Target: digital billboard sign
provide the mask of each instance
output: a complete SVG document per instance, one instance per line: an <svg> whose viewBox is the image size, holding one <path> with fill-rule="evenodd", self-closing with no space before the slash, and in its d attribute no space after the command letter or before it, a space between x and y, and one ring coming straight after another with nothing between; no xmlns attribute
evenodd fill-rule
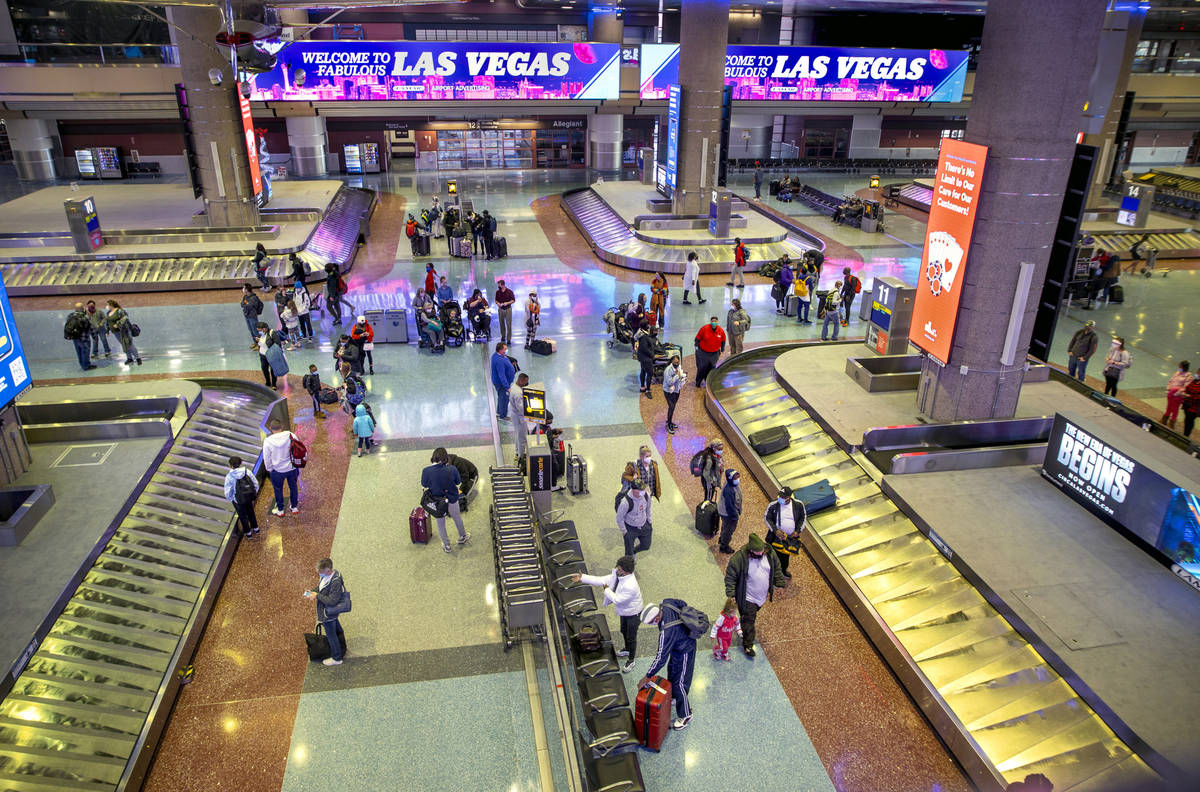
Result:
<svg viewBox="0 0 1200 792"><path fill-rule="evenodd" d="M263 190L263 184L261 170L258 158L257 136L253 124L252 112L249 101L238 92L241 119L248 160L250 177L254 195L259 197Z"/></svg>
<svg viewBox="0 0 1200 792"><path fill-rule="evenodd" d="M577 42L537 43L504 42L304 41L285 44L276 52L277 64L272 70L250 76L253 101L484 100L594 100L619 98L621 50L620 44Z"/></svg>
<svg viewBox="0 0 1200 792"><path fill-rule="evenodd" d="M22 393L32 385L25 355L2 276L0 274L0 408L7 407Z"/></svg>
<svg viewBox="0 0 1200 792"><path fill-rule="evenodd" d="M944 365L948 362L955 327L986 158L988 147L943 137L936 171L933 198L929 214L909 337L912 342Z"/></svg>
<svg viewBox="0 0 1200 792"><path fill-rule="evenodd" d="M968 56L965 51L876 49L835 47L791 47L744 45L728 45L725 58L725 84L733 89L732 99L746 101L956 102L962 99ZM640 98L645 99L666 99L669 85L679 82L679 44L643 44L640 65Z"/></svg>
<svg viewBox="0 0 1200 792"><path fill-rule="evenodd" d="M666 157L665 182L669 192L673 193L676 187L677 181L678 152L681 97L681 89L679 85L673 85L669 87L668 111L667 148Z"/></svg>

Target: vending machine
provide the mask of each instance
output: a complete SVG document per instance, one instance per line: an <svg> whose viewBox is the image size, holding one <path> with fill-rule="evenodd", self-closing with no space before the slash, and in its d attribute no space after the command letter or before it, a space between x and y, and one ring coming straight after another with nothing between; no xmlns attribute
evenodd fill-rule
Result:
<svg viewBox="0 0 1200 792"><path fill-rule="evenodd" d="M98 147L94 149L97 169L101 179L124 179L125 174L119 148L115 147Z"/></svg>
<svg viewBox="0 0 1200 792"><path fill-rule="evenodd" d="M344 144L343 149L344 172L354 174L359 174L363 173L363 168L360 144Z"/></svg>
<svg viewBox="0 0 1200 792"><path fill-rule="evenodd" d="M96 166L95 155L92 149L77 149L75 152L75 157L78 170L81 179L99 179L100 177Z"/></svg>
<svg viewBox="0 0 1200 792"><path fill-rule="evenodd" d="M360 143L362 173L379 173L381 169L378 144L373 142Z"/></svg>

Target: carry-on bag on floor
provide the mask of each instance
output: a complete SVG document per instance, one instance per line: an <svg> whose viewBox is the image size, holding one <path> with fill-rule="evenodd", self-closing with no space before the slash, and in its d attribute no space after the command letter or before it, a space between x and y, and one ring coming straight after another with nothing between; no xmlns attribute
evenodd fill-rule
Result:
<svg viewBox="0 0 1200 792"><path fill-rule="evenodd" d="M762 457L786 449L790 444L790 434L787 426L776 426L751 433L747 438L755 453Z"/></svg>
<svg viewBox="0 0 1200 792"><path fill-rule="evenodd" d="M419 543L424 544L428 543L430 534L429 527L429 519L424 509L418 506L410 514L410 535L412 543Z"/></svg>
<svg viewBox="0 0 1200 792"><path fill-rule="evenodd" d="M638 739L642 746L654 751L660 751L670 726L671 704L672 700L671 683L665 678L658 675L649 678L646 686L638 690L635 701L634 721Z"/></svg>
<svg viewBox="0 0 1200 792"><path fill-rule="evenodd" d="M1123 304L1124 298L1123 287L1118 284L1111 287L1109 293L1109 302L1112 303Z"/></svg>
<svg viewBox="0 0 1200 792"><path fill-rule="evenodd" d="M472 243L470 237L464 236L455 239L455 254L460 257L469 258L472 256Z"/></svg>
<svg viewBox="0 0 1200 792"><path fill-rule="evenodd" d="M719 527L719 516L715 502L705 500L696 507L695 518L695 525L697 532L706 538L711 538L717 534Z"/></svg>
<svg viewBox="0 0 1200 792"><path fill-rule="evenodd" d="M768 188L770 196L778 196L780 189L780 184L779 180L773 180L769 182Z"/></svg>
<svg viewBox="0 0 1200 792"><path fill-rule="evenodd" d="M571 494L576 495L588 493L588 474L586 461L579 455L573 454L573 450L569 445L566 469L568 487Z"/></svg>
<svg viewBox="0 0 1200 792"><path fill-rule="evenodd" d="M495 236L493 239L493 243L494 257L500 258L507 257L508 253L506 237L501 236Z"/></svg>
<svg viewBox="0 0 1200 792"><path fill-rule="evenodd" d="M530 351L536 354L545 356L552 354L555 350L553 345L547 339L535 339L530 345Z"/></svg>
<svg viewBox="0 0 1200 792"><path fill-rule="evenodd" d="M328 639L325 635L323 626L318 622L314 633L305 633L305 639L309 656L311 661L321 661L332 656Z"/></svg>
<svg viewBox="0 0 1200 792"><path fill-rule="evenodd" d="M835 506L837 501L835 491L827 479L823 479L794 491L793 497L804 503L807 513L810 517L818 512Z"/></svg>

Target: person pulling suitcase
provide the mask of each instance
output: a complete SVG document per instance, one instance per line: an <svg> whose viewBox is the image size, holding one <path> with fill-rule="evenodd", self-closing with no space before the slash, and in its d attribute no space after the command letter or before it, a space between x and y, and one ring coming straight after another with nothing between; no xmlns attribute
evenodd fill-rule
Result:
<svg viewBox="0 0 1200 792"><path fill-rule="evenodd" d="M653 662L638 686L639 690L646 688L665 665L677 716L670 726L675 730L685 729L690 723L692 716L688 694L693 675L698 637L707 633L710 627L707 617L689 606L683 600L668 598L657 604L649 604L642 610L641 619L643 624L659 626L658 650Z"/></svg>

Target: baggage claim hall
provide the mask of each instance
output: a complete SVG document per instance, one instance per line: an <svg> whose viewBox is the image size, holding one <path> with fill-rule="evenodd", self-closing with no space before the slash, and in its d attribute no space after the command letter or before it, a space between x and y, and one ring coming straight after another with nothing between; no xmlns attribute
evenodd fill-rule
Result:
<svg viewBox="0 0 1200 792"><path fill-rule="evenodd" d="M6 0L0 22L0 783L5 792L321 792L669 792L754 789L787 792L1159 792L1200 789L1200 345L1200 3L1148 0L458 0L166 0Z"/></svg>

